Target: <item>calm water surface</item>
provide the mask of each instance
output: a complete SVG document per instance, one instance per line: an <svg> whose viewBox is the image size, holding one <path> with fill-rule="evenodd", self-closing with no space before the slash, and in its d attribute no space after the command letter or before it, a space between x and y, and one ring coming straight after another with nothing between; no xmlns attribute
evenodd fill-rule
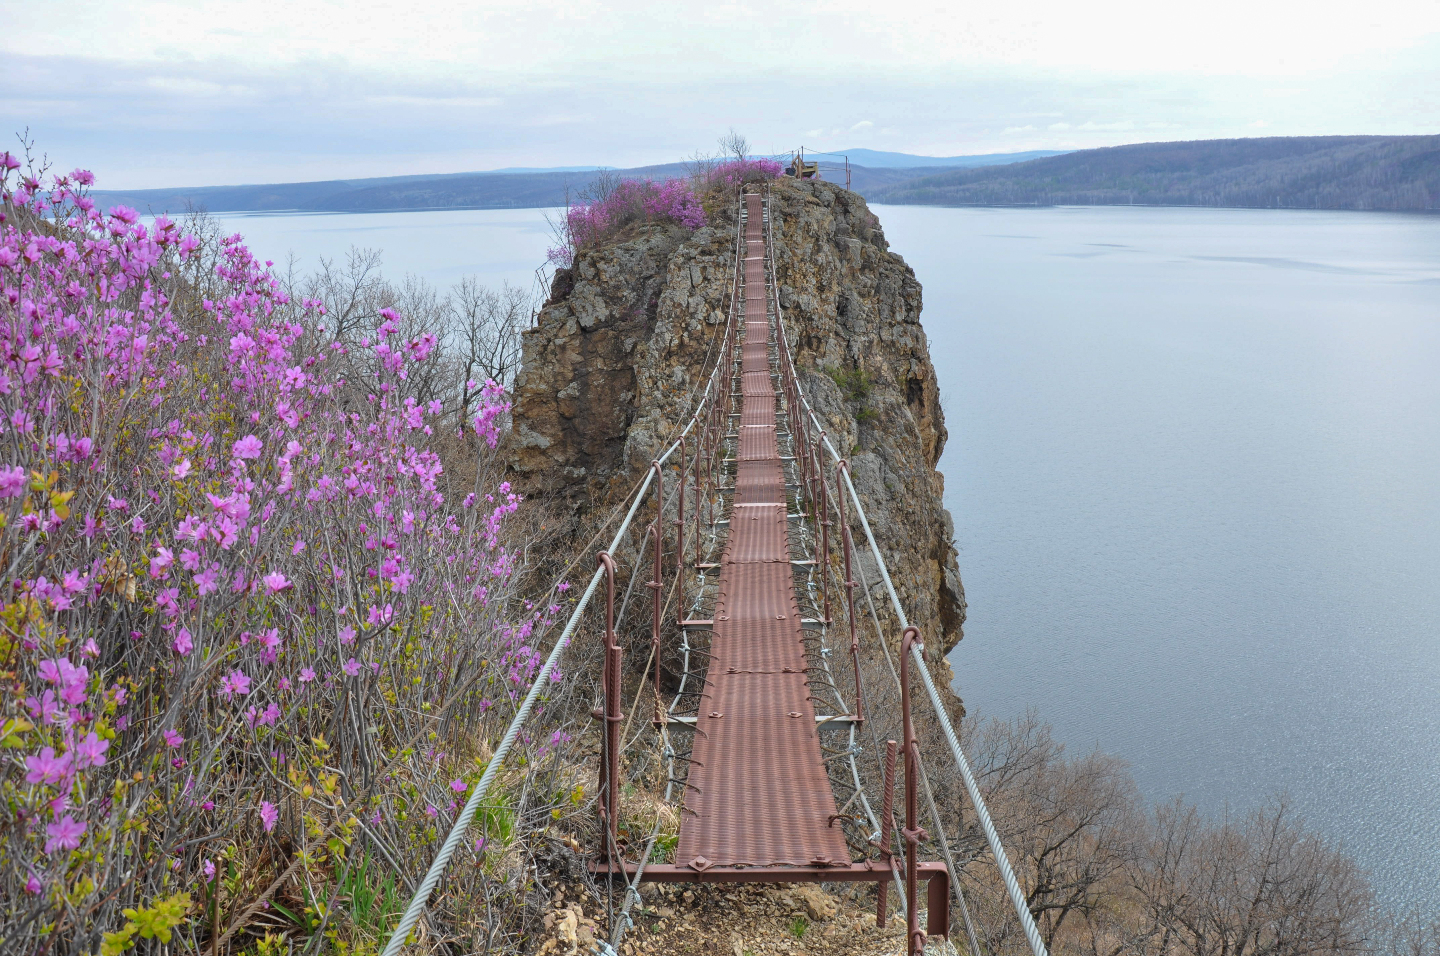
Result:
<svg viewBox="0 0 1440 956"><path fill-rule="evenodd" d="M924 315L952 436L942 463L970 607L966 639L952 655L960 691L972 711L1010 717L1034 706L1075 753L1096 747L1128 759L1145 796L1156 801L1181 793L1209 813L1244 812L1283 789L1312 826L1361 859L1388 903L1440 906L1440 493L1440 218L1272 211L1119 208L1002 210L878 207L888 237L925 286ZM389 273L414 272L444 287L466 273L528 287L550 241L543 210L226 218L261 255L281 261L293 249L304 268L355 245L384 248Z"/></svg>
<svg viewBox="0 0 1440 956"><path fill-rule="evenodd" d="M1035 706L1074 751L1097 747L1127 758L1145 795L1156 801L1180 792L1211 814L1248 810L1268 795L1285 789L1307 821L1361 859L1387 901L1440 911L1440 755L1440 217L1183 209L964 210L894 207L877 210L895 249L912 264L925 289L925 319L952 435L942 463L970 607L966 638L952 656L962 697L983 712L1009 717Z"/></svg>
<svg viewBox="0 0 1440 956"><path fill-rule="evenodd" d="M229 230L244 234L253 253L282 267L291 253L296 256L295 268L302 274L318 269L321 257L342 264L351 247L381 250L383 274L397 280L407 274L419 275L444 290L469 274L496 288L505 282L527 290L533 285L536 269L545 259L547 247L555 245L544 209L507 209L348 214L220 214Z"/></svg>

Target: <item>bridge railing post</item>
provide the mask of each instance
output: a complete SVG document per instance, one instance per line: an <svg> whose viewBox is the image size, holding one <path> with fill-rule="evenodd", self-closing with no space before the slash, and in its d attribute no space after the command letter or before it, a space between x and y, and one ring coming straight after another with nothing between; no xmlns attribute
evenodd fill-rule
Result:
<svg viewBox="0 0 1440 956"><path fill-rule="evenodd" d="M924 647L918 628L910 626L905 628L902 638L900 679L902 698L903 732L903 754L905 773L905 827L901 832L906 844L905 877L907 900L907 921L908 951L911 956L923 956L926 934L920 927L918 911L918 844L928 836L918 824L918 744L913 725L909 683L909 662L912 646Z"/></svg>
<svg viewBox="0 0 1440 956"><path fill-rule="evenodd" d="M854 712L857 722L863 722L864 716L863 690L860 669L855 593L858 583L854 579L852 563L853 557L853 540L845 512L843 495L837 493L837 519L841 532L841 546L844 560L845 580L851 663L854 673L855 695ZM837 492L841 485L841 473L848 473L848 461L841 459L836 465L836 476Z"/></svg>
<svg viewBox="0 0 1440 956"><path fill-rule="evenodd" d="M685 553L685 489L687 470L685 437L682 435L678 442L679 464L679 477L677 485L677 513L676 526L677 538L676 563L677 585L677 622L684 619L685 575L686 562Z"/></svg>
<svg viewBox="0 0 1440 956"><path fill-rule="evenodd" d="M604 852L612 871L622 863L618 832L619 758L622 711L622 650L615 637L615 561L608 552L603 551L598 554L598 561L605 574L606 599L605 604L604 657L602 674L603 708L594 715L604 722L598 793L599 810L606 844Z"/></svg>
<svg viewBox="0 0 1440 956"><path fill-rule="evenodd" d="M823 621L828 626L831 622L829 587L829 528L831 523L829 511L828 492L823 473L819 475L820 496L818 504L821 533L821 571L823 614ZM822 429L819 433L820 441L824 440L826 432Z"/></svg>
<svg viewBox="0 0 1440 956"><path fill-rule="evenodd" d="M893 740L887 740L884 767L884 788L882 798L882 812L880 822L881 833L879 850L882 860L888 869L893 871L894 866L891 846L893 825L894 795L897 743ZM888 916L887 910L889 881L885 880L878 883L877 890L877 927L881 929L887 928Z"/></svg>

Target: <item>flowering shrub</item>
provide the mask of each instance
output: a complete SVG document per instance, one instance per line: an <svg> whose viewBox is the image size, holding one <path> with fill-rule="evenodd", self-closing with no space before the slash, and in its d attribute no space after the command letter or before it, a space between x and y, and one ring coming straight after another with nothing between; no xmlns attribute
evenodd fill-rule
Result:
<svg viewBox="0 0 1440 956"><path fill-rule="evenodd" d="M546 253L550 262L560 267L569 267L577 250L595 245L613 236L625 227L638 222L672 222L692 231L706 225L706 214L689 180L671 179L656 183L648 180L626 179L613 182L602 179L593 198L570 206L559 231L562 235L559 244Z"/></svg>
<svg viewBox="0 0 1440 956"><path fill-rule="evenodd" d="M235 235L210 248L163 216L148 226L124 206L102 214L85 193L94 178L84 169L46 181L3 152L0 174L0 610L0 951L118 954L149 938L191 949L249 931L254 916L363 949L381 939L398 910L368 927L331 913L369 859L406 878L422 870L476 778L492 741L541 663L538 637L561 607L526 603L517 594L527 558L510 527L521 501L506 484L452 488L437 447L456 436L440 400L417 400L412 384L437 358L434 334L401 335L393 309L359 345L326 335L322 302L293 299ZM470 448L489 456L509 408L504 389L490 382L467 409ZM661 211L683 207L682 197L658 190L643 200ZM563 734L528 750L532 762L553 751Z"/></svg>
<svg viewBox="0 0 1440 956"><path fill-rule="evenodd" d="M556 224L557 244L546 253L549 262L559 268L570 267L578 250L612 239L627 226L639 222L673 222L693 231L707 223L707 213L732 200L742 185L778 178L782 170L781 163L771 159L738 158L724 161L701 160L691 167L691 175L685 179L670 179L658 183L646 180L599 178L590 195L567 208L564 219Z"/></svg>
<svg viewBox="0 0 1440 956"><path fill-rule="evenodd" d="M767 181L779 177L782 171L782 166L778 161L766 158L742 158L720 162L707 171L705 176L707 192L722 191L728 194L736 191L744 184Z"/></svg>

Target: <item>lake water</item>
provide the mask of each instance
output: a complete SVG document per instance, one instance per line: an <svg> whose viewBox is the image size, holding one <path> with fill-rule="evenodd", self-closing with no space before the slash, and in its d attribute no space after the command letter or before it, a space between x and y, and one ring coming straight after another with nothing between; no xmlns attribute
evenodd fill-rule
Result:
<svg viewBox="0 0 1440 956"><path fill-rule="evenodd" d="M952 655L960 692L973 712L1011 717L1033 706L1074 753L1096 747L1127 758L1147 799L1183 794L1209 813L1244 812L1284 789L1309 824L1361 860L1387 903L1440 909L1440 521L1440 217L1348 213L1138 208L980 209L876 207L894 249L910 261L925 289L925 318L951 433L943 469L970 607L965 639ZM227 218L265 257L337 255L352 244L383 248L392 272L413 271L444 286L466 272L527 286L550 238L542 210Z"/></svg>
<svg viewBox="0 0 1440 956"><path fill-rule="evenodd" d="M337 214L220 214L229 231L244 234L253 253L283 268L290 253L296 256L295 268L302 273L314 271L322 258L341 262L352 247L382 250L384 274L397 280L407 273L420 276L444 290L469 274L496 288L505 282L527 290L533 286L536 268L544 262L548 247L555 245L545 209L507 209L503 210Z"/></svg>

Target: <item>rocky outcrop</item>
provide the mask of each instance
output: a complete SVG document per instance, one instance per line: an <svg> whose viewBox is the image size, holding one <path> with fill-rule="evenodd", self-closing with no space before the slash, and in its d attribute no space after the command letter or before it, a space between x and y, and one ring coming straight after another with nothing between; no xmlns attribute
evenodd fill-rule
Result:
<svg viewBox="0 0 1440 956"><path fill-rule="evenodd" d="M772 210L779 295L803 386L835 447L848 458L853 477L910 619L946 651L960 639L965 610L950 517L943 505L943 478L935 468L947 437L921 316L921 288L910 268L889 250L879 223L859 195L829 184L786 180L774 184ZM517 380L509 459L519 489L566 503L576 514L618 500L684 424L708 373L729 304L735 232L733 210L724 210L693 235L657 226L579 257L573 269L559 271L535 327L525 333L523 368ZM888 606L872 562L862 564L878 609Z"/></svg>

